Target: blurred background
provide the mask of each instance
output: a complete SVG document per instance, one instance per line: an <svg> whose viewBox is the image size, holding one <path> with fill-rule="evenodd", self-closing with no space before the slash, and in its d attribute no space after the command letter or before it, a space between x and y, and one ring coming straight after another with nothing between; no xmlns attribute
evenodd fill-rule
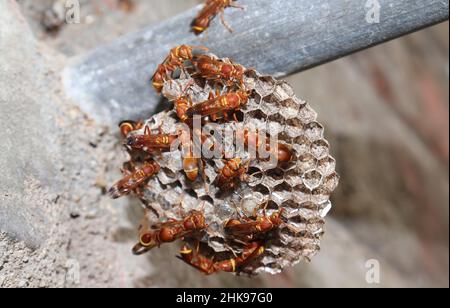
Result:
<svg viewBox="0 0 450 308"><path fill-rule="evenodd" d="M49 101L57 101L55 121L60 126L58 136L65 153L64 177L70 180L68 191L49 207L57 226L46 231L37 248L31 249L7 234L0 235L0 286L153 287L449 287L449 277L449 26L447 22L286 78L295 89L297 96L308 101L319 114L319 121L324 125L341 180L332 198L334 207L326 220L327 225L320 253L308 264L300 264L277 276L261 275L252 279L224 274L205 277L175 259L178 245L167 245L140 257L131 256L130 249L136 239L136 229L141 212L140 206L132 198L113 202L105 193L108 186L121 175L118 168L125 159L117 133L91 120L61 93L59 72L71 59L115 38L178 14L200 3L193 0L104 0L80 1L86 22L78 25L68 25L58 18L58 1L17 0L18 15L24 16L23 31L31 30L44 60L30 63L36 75L46 74L46 85L53 88ZM370 284L366 279L368 260L375 260L380 264L380 284ZM66 275L75 268L75 278Z"/></svg>

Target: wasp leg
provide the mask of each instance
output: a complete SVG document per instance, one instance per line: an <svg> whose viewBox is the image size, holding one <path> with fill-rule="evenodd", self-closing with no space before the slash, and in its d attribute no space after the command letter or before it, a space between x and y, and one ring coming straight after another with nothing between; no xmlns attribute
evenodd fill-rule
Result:
<svg viewBox="0 0 450 308"><path fill-rule="evenodd" d="M237 4L236 5L236 1L232 1L229 5L231 7L243 10L245 10L245 6L244 6Z"/></svg>
<svg viewBox="0 0 450 308"><path fill-rule="evenodd" d="M220 14L220 18L222 23L227 30L231 33L235 32L234 31L228 23L226 22L224 14L224 9L222 9L219 14Z"/></svg>

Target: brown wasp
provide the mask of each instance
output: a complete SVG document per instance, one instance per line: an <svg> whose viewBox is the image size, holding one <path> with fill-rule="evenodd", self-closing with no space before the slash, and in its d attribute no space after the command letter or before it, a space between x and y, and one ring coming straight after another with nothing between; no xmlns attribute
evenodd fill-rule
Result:
<svg viewBox="0 0 450 308"><path fill-rule="evenodd" d="M147 125L144 130L144 134L138 134L130 136L126 139L126 145L130 148L134 150L141 150L152 153L162 151L169 151L173 143L178 139L179 135L161 134L163 133L156 134L152 134L149 127Z"/></svg>
<svg viewBox="0 0 450 308"><path fill-rule="evenodd" d="M243 9L243 7L235 4L236 0L207 0L203 9L201 10L192 24L192 29L196 35L200 34L206 30L209 26L212 19L218 14L220 14L221 20L223 25L231 32L234 32L231 28L226 22L223 15L225 8L229 7L233 7Z"/></svg>
<svg viewBox="0 0 450 308"><path fill-rule="evenodd" d="M237 219L231 219L225 222L224 228L227 233L234 236L239 237L243 237L248 240L252 240L254 235L256 235L269 232L279 227L283 222L281 218L283 208L269 216L264 215L256 218L257 219L246 218L242 221Z"/></svg>
<svg viewBox="0 0 450 308"><path fill-rule="evenodd" d="M164 243L169 243L186 236L194 232L200 231L208 227L207 226L203 213L200 211L192 210L183 220L170 220L167 222L162 223L156 226L152 229L145 225L143 225L140 231L139 243L134 246L133 253L138 255L146 252L157 246L159 246Z"/></svg>
<svg viewBox="0 0 450 308"><path fill-rule="evenodd" d="M195 56L192 62L197 70L197 74L204 78L208 80L213 80L224 84L230 87L234 82L242 86L244 82L243 80L246 69L242 65L233 63L230 61L226 62L219 60L207 55Z"/></svg>
<svg viewBox="0 0 450 308"><path fill-rule="evenodd" d="M186 175L189 180L194 181L198 178L199 170L200 159L194 157L193 144L190 134L183 132L180 136L181 145L181 149L183 154L183 169Z"/></svg>
<svg viewBox="0 0 450 308"><path fill-rule="evenodd" d="M230 189L234 187L236 179L238 178L242 181L246 179L246 174L248 167L249 161L247 164L243 164L241 158L235 158L229 160L225 162L225 166L219 170L216 182L218 187L223 190L224 189Z"/></svg>
<svg viewBox="0 0 450 308"><path fill-rule="evenodd" d="M166 65L164 64L159 64L154 74L151 79L152 79L152 84L155 90L159 93L162 91L164 84L165 80L167 79L167 75L171 74L173 70Z"/></svg>
<svg viewBox="0 0 450 308"><path fill-rule="evenodd" d="M201 46L197 46L181 45L171 49L168 56L165 60L164 62L166 65L173 66L179 66L183 65L184 62L188 60L192 60L194 56L193 54L193 50L195 49L199 49L204 51L208 51L207 47Z"/></svg>
<svg viewBox="0 0 450 308"><path fill-rule="evenodd" d="M186 114L189 118L191 118L196 115L203 117L209 116L213 121L217 120L219 117L223 116L227 121L229 117L228 112L232 111L234 115L234 119L237 121L236 115L234 112L238 110L248 102L249 93L245 91L239 91L235 92L232 92L221 95L216 94L215 98L211 92L208 100L197 104L187 109Z"/></svg>
<svg viewBox="0 0 450 308"><path fill-rule="evenodd" d="M193 133L192 140L190 134L191 133L181 132L180 137L181 148L183 156L183 169L185 173L187 178L192 181L196 180L198 176L200 167L201 165L203 179L205 180L204 165L205 164L201 156L201 148L198 149L200 157L195 157L196 154L194 150L195 144L193 138L199 138L199 142L201 142L202 147L204 146L210 151L214 150L215 145L213 141L206 135L201 133L199 130L195 129Z"/></svg>
<svg viewBox="0 0 450 308"><path fill-rule="evenodd" d="M291 149L286 145L281 143L277 143L274 148L271 146L269 137L267 135L265 139L265 150L272 155L276 157L278 162L288 162L292 160L293 154ZM237 133L237 138L243 141L244 145L258 150L262 146L264 141L260 139L260 135L257 130L253 132L248 129L245 129L241 132Z"/></svg>
<svg viewBox="0 0 450 308"><path fill-rule="evenodd" d="M192 102L185 97L182 97L175 100L174 103L175 110L179 119L184 122L186 122L189 118L186 114L187 110L192 106Z"/></svg>
<svg viewBox="0 0 450 308"><path fill-rule="evenodd" d="M127 121L122 121L119 125L120 131L123 137L127 137L130 132L133 131L141 129L143 127L143 123L139 121L139 122L132 121L130 120L125 120Z"/></svg>
<svg viewBox="0 0 450 308"><path fill-rule="evenodd" d="M143 186L149 178L155 175L159 172L160 168L159 164L153 161L149 161L144 163L142 167L136 168L133 163L129 163L129 169L125 169L121 170L125 173L125 177L112 186L109 191L109 195L114 199L121 197L128 194L132 191L139 193L141 186Z"/></svg>
<svg viewBox="0 0 450 308"><path fill-rule="evenodd" d="M208 258L199 254L199 246L194 250L185 245L181 248L178 258L205 274L208 275L221 271L228 272L239 272L243 267L263 254L265 250L264 246L257 242L253 242L246 245L240 255L223 261L214 261L214 258Z"/></svg>
<svg viewBox="0 0 450 308"><path fill-rule="evenodd" d="M195 49L208 50L207 48L200 46L199 47L184 45L180 45L170 50L169 54L161 65L160 63L151 79L152 81L152 85L159 94L162 90L165 82L176 69L182 67L185 61L192 60L194 56L192 51Z"/></svg>

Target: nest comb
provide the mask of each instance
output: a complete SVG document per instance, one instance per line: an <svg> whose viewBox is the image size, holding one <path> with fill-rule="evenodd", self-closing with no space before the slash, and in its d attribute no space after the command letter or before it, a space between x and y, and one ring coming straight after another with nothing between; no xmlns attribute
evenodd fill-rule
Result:
<svg viewBox="0 0 450 308"><path fill-rule="evenodd" d="M239 119L241 123L220 121L214 124L225 129L238 129L240 124L251 125L278 138L278 142L288 145L294 151L291 162L275 165L256 158L250 159L249 163L248 180L240 182L230 191L221 194L214 183L219 171L224 165L222 158L205 160L203 175L193 182L186 178L182 166L182 154L180 150L158 154L154 159L160 164L161 170L156 177L151 178L141 197L145 211L143 223L151 225L163 222L169 219L183 219L182 215L192 210L202 210L209 226L204 232L182 239L190 244L201 242L201 253L207 255L214 254L216 259L227 259L242 252L243 245L226 234L223 228L224 223L229 219L254 213L263 214L262 204L267 215L283 209L282 216L283 224L277 229L268 233L264 241L265 251L263 255L239 269L239 273L251 275L261 273L277 274L288 266L292 266L303 260L308 261L319 251L321 238L324 232L324 219L331 208L329 197L338 184L339 178L335 170L335 160L330 156L329 144L324 138L324 130L322 125L316 121L317 114L306 102L296 97L291 86L270 76L261 75L256 70L247 70L244 80L244 88L253 92L247 104L240 110ZM202 80L195 79L187 72L182 71L179 77L165 82L162 94L170 100L187 94L194 103L205 101L216 86ZM176 114L172 109L157 114L144 122L154 133L161 132L175 135L179 121ZM132 133L137 134L144 134L143 129ZM233 90L223 86L222 92ZM245 153L240 153L245 161Z"/></svg>

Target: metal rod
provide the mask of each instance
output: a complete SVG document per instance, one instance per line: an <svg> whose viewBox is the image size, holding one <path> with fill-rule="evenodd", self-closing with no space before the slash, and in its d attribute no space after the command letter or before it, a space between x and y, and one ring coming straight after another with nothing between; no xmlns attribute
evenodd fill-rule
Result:
<svg viewBox="0 0 450 308"><path fill-rule="evenodd" d="M225 11L225 18L234 30L231 35L220 23L220 19L216 18L209 29L201 36L197 37L190 30L190 24L200 7L191 10L161 23L123 37L108 45L100 47L75 60L64 72L64 81L67 94L95 119L112 126L124 118L142 118L153 112L158 105L159 98L150 85L149 80L155 68L165 57L170 49L179 44L202 45L207 46L214 53L223 57L229 57L248 67L253 67L263 73L272 74L280 77L304 70L312 67L443 21L448 19L449 1L429 0L261 0L238 1L246 7L245 11L230 8Z"/></svg>

